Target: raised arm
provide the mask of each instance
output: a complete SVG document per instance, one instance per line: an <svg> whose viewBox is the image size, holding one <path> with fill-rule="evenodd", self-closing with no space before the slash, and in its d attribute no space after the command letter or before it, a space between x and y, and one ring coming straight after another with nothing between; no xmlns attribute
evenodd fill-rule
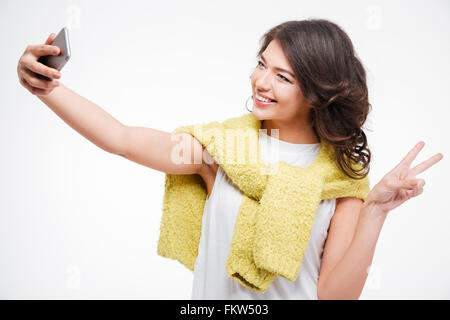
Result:
<svg viewBox="0 0 450 320"><path fill-rule="evenodd" d="M38 95L38 98L43 102L57 115L72 128L100 148L107 152L117 154L120 146L125 126L100 107L91 101L79 95L60 83L49 95Z"/></svg>
<svg viewBox="0 0 450 320"><path fill-rule="evenodd" d="M71 127L100 148L110 153L116 154L135 162L166 173L183 174L199 173L203 178L208 171L209 165L204 160L209 160L203 151L201 143L188 133L174 134L150 128L125 126L93 102L79 95L55 80L48 81L38 78L35 73L42 74L53 79L60 78L59 72L36 61L40 56L54 54L58 54L57 47L50 45L55 35L51 34L44 45L29 45L19 61L17 69L20 83L29 91L36 96L43 102L56 114Z"/></svg>
<svg viewBox="0 0 450 320"><path fill-rule="evenodd" d="M174 174L202 174L207 165L205 156L207 156L202 145L198 140L188 133L181 133L175 134L145 127L125 127L122 133L122 138L119 149L118 155L135 162L162 172Z"/></svg>

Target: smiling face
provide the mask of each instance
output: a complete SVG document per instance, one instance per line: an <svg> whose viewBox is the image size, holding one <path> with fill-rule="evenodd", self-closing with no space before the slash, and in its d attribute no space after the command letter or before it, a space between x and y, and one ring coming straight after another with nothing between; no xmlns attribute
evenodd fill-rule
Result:
<svg viewBox="0 0 450 320"><path fill-rule="evenodd" d="M278 40L274 39L270 43L259 58L257 66L251 76L252 93L254 98L252 114L259 120L279 120L279 122L297 123L307 123L310 106L303 95L298 81L295 76L294 72L280 45ZM276 103L267 103L255 101L257 94L276 100Z"/></svg>

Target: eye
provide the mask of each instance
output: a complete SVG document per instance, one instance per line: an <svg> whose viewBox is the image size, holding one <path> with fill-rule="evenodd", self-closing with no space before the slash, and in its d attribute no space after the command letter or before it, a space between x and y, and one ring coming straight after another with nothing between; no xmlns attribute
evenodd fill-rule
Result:
<svg viewBox="0 0 450 320"><path fill-rule="evenodd" d="M279 78L280 77L284 80L282 81L287 81L285 82L292 83L287 78L279 74ZM264 66L264 64L260 61L258 61L257 66Z"/></svg>
<svg viewBox="0 0 450 320"><path fill-rule="evenodd" d="M285 81L290 82L287 78L281 75L278 75Z"/></svg>

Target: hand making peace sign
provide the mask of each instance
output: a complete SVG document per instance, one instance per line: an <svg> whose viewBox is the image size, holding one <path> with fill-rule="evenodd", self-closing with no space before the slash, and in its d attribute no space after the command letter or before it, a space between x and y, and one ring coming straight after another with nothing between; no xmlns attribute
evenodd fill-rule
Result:
<svg viewBox="0 0 450 320"><path fill-rule="evenodd" d="M425 143L421 140L403 159L394 169L389 172L381 179L379 183L375 185L368 195L366 202L373 204L384 213L387 213L411 198L420 195L423 191L423 187L425 183L424 179L420 179L416 178L417 175L423 172L439 161L443 158L443 154L439 153L435 155L411 169L410 167L412 162L423 147Z"/></svg>

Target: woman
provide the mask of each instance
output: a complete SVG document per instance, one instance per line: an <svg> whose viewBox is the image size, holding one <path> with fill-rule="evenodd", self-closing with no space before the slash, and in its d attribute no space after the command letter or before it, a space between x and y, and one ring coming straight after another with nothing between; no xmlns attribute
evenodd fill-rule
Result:
<svg viewBox="0 0 450 320"><path fill-rule="evenodd" d="M324 200L319 204L312 232L299 275L293 283L278 276L265 293L251 291L228 278L224 269L225 262L242 193L211 158L205 149L201 156L189 150L202 150L202 144L189 133L174 134L149 128L125 126L99 107L54 80L47 82L36 77L34 72L59 80L61 73L36 61L42 55L58 54L59 48L50 45L56 34L51 34L44 45L29 45L18 62L19 82L42 101L75 130L104 150L168 174L198 174L204 180L207 191L207 198L204 209L201 238L194 273L192 299L358 299L363 289L378 237L387 214L405 201L422 193L425 180L415 177L442 159L439 153L411 169L411 163L425 144L420 141L394 169L389 172L371 190L365 202L353 197ZM260 144L263 159L271 163L273 156L267 146L267 142L277 142L279 146L277 160L283 160L292 165L308 166L318 154L321 140L326 140L336 148L336 160L343 172L356 179L365 178L369 172L370 154L362 127L369 112L368 93L364 68L356 56L350 39L340 27L327 20L287 21L269 30L263 37L263 43L258 53L258 63L251 77L253 104L252 113L261 123ZM190 162L174 163L171 154L174 147L181 147L184 153L191 154ZM359 162L366 171L354 172L349 159Z"/></svg>

